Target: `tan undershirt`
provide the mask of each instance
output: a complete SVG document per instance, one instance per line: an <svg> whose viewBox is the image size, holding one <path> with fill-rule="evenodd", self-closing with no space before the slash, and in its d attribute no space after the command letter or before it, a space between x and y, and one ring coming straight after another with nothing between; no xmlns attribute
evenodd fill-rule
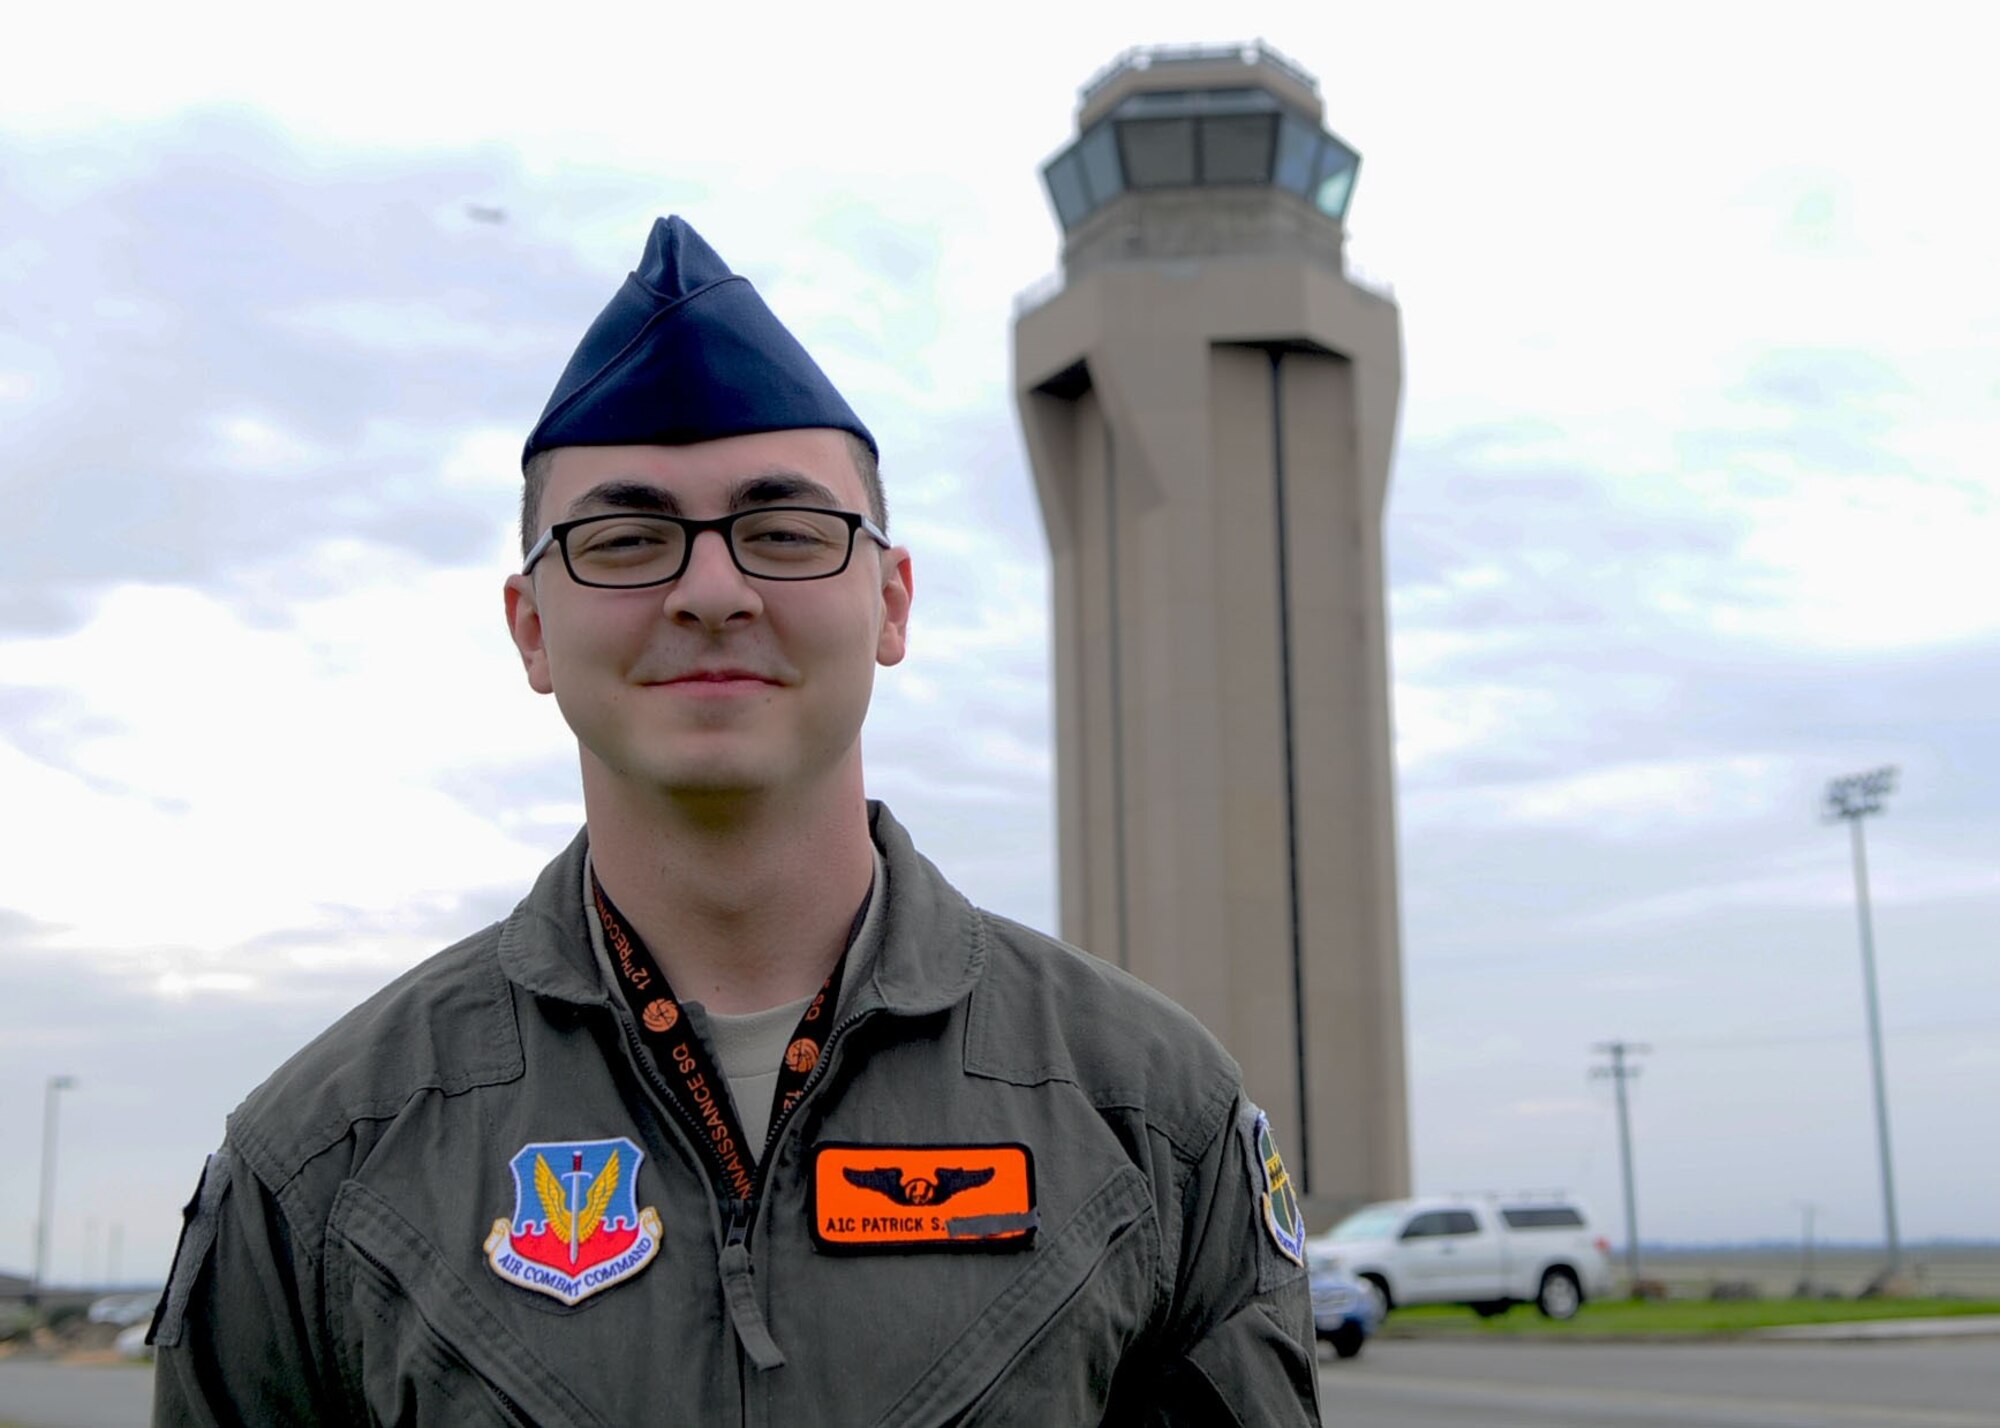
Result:
<svg viewBox="0 0 2000 1428"><path fill-rule="evenodd" d="M812 999L810 995L791 1003L758 1012L734 1015L709 1012L705 1018L710 1051L728 1083L749 1151L761 1159L785 1049Z"/></svg>
<svg viewBox="0 0 2000 1428"><path fill-rule="evenodd" d="M734 1015L716 1014L692 1002L686 1004L697 1009L693 1024L705 1028L708 1048L728 1085L750 1155L760 1157L768 1130L778 1076L792 1035L813 997L809 995L794 1002L756 1012ZM873 891L865 918L849 950L847 968L842 980L843 997L865 972L880 936L887 872L880 852L871 846L874 862ZM622 1000L591 891L592 863L586 854L583 871L582 893L590 936L601 978L618 1005Z"/></svg>

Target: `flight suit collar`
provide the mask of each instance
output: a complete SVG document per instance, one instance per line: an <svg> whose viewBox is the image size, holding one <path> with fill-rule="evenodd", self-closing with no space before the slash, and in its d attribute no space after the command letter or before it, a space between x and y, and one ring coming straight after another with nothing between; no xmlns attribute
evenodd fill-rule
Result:
<svg viewBox="0 0 2000 1428"><path fill-rule="evenodd" d="M887 872L881 941L862 981L842 997L843 1018L880 1011L913 1017L951 1008L968 993L984 969L987 956L985 927L980 915L913 846L909 836L882 803L869 802L871 832ZM531 891L503 925L497 950L502 968L509 979L536 996L582 1005L609 1006L611 997L596 967L581 899L577 896L588 846L587 828L542 872Z"/></svg>
<svg viewBox="0 0 2000 1428"><path fill-rule="evenodd" d="M497 953L504 975L530 993L549 999L593 1006L609 1006L610 996L595 967L582 903L577 893L588 848L588 828L580 829L566 849L541 872L527 897L515 909L502 927Z"/></svg>
<svg viewBox="0 0 2000 1428"><path fill-rule="evenodd" d="M963 1000L983 973L988 956L985 919L914 846L909 835L881 802L869 802L872 836L883 856L888 881L880 945L864 983L849 1003L855 1015L879 1009L898 1015L917 1016L941 1012Z"/></svg>

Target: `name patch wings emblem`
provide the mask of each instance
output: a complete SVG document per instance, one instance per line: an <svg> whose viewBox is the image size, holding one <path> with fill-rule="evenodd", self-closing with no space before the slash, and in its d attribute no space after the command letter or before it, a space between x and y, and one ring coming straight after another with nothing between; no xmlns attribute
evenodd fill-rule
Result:
<svg viewBox="0 0 2000 1428"><path fill-rule="evenodd" d="M915 1250L1019 1250L1029 1248L1039 1226L1032 1154L1025 1144L892 1144L820 1143L812 1152L810 1223L815 1246L822 1252L899 1252Z"/></svg>
<svg viewBox="0 0 2000 1428"><path fill-rule="evenodd" d="M952 1167L938 1167L934 1178L918 1175L905 1176L899 1165L871 1169L843 1168L843 1176L851 1184L880 1193L901 1206L941 1205L962 1191L976 1188L991 1181L997 1172L995 1168L967 1169Z"/></svg>

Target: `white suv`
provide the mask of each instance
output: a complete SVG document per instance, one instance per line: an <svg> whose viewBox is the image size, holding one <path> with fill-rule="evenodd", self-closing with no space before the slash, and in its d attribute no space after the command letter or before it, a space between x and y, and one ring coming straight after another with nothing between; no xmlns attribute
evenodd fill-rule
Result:
<svg viewBox="0 0 2000 1428"><path fill-rule="evenodd" d="M1414 1304L1464 1303L1483 1316L1501 1313L1516 1303L1533 1302L1550 1319L1571 1319L1585 1300L1610 1294L1612 1283L1605 1240L1592 1234L1586 1215L1576 1203L1561 1199L1441 1198L1380 1202L1357 1211L1312 1244L1322 1253L1334 1256L1346 1272L1374 1288L1386 1309Z"/></svg>

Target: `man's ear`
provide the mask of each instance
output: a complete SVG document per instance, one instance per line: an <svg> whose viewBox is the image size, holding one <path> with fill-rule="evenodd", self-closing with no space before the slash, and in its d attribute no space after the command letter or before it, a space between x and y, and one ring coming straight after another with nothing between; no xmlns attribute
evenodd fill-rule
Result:
<svg viewBox="0 0 2000 1428"><path fill-rule="evenodd" d="M877 659L879 664L886 667L901 663L907 652L907 628L913 596L912 562L908 549L899 546L881 553L882 591L884 618L878 636Z"/></svg>
<svg viewBox="0 0 2000 1428"><path fill-rule="evenodd" d="M516 574L508 577L505 583L504 598L509 631L522 660L529 684L537 693L550 694L553 690L543 629L531 576Z"/></svg>

